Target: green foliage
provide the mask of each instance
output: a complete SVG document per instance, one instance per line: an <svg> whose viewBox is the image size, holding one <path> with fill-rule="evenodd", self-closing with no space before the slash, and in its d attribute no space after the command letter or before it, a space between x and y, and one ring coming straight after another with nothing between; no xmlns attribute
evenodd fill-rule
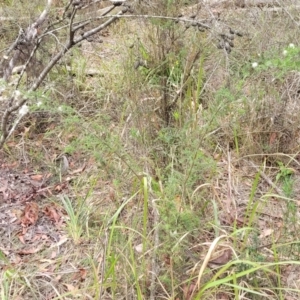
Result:
<svg viewBox="0 0 300 300"><path fill-rule="evenodd" d="M76 196L63 196L61 201L66 213L66 230L71 238L70 245L72 256L54 258L50 260L56 266L58 274L65 274L65 262L70 259L71 268L88 268L87 277L75 283L74 276L69 284L59 289L62 282L67 284L68 279L62 278L58 283L51 281L56 299L72 295L73 286L78 284L78 297L93 299L109 296L112 300L122 297L142 299L158 298L179 299L213 299L222 297L258 299L284 299L284 289L289 289L281 273L287 265L296 265L299 254L297 204L294 198L296 176L289 164L278 162L279 170L274 176L274 163L269 161L271 181L282 188L284 196L272 194L262 175L263 167L255 175L245 160L266 157L275 150L269 137L274 132L277 139L282 128L275 130L271 124L281 110L274 105L281 102L282 86L272 85L273 77L283 79L288 72L299 69L299 48L290 46L282 54L269 45L253 66L243 58L254 56L244 44L236 46L230 55L216 49L210 39L215 33L205 35L184 24L162 19L145 20L129 25L134 27L130 35L118 36L119 40L110 50L101 63L101 75L85 76L92 62L92 53L83 48L76 50L68 63L72 68L59 67L50 73L43 91L28 94L31 113L47 112L57 116L57 127L49 129L41 138L42 149L33 144L23 152L33 158L33 148L38 148L40 162L45 155L51 159L59 152L71 154L69 174L60 178ZM274 233L268 244L262 237L261 223L266 216L259 214L271 197L275 204L283 207L283 217L277 216L284 225L279 239ZM186 2L189 6L200 1L151 1L151 5L141 1L148 9L147 14L179 15L178 6ZM1 274L1 297L7 300L18 279L8 267ZM231 253L212 269L211 258L223 247L228 247ZM101 56L100 51L112 46L105 41L94 53L95 57ZM127 24L125 18L111 31L112 35ZM9 264L8 257L0 250L0 263ZM0 86L13 90L6 83L0 82ZM22 93L26 83L22 82L20 89ZM78 172L78 166L84 165L84 170ZM296 261L283 262L287 257ZM135 41L129 49L127 43ZM180 11L190 9L180 6Z"/></svg>
<svg viewBox="0 0 300 300"><path fill-rule="evenodd" d="M300 48L295 46L294 44L291 44L283 50L282 53L275 52L274 50L264 52L256 61L254 58L252 64L245 66L244 71L244 75L249 76L251 72L251 68L256 73L268 72L272 72L276 78L282 79L288 72L295 71L299 70L300 66L300 57L299 59Z"/></svg>
<svg viewBox="0 0 300 300"><path fill-rule="evenodd" d="M284 194L288 197L292 197L293 195L293 190L294 182L293 178L294 170L291 168L285 166L282 162L278 161L279 169L279 171L276 176L276 181L278 181L282 183L283 190Z"/></svg>
<svg viewBox="0 0 300 300"><path fill-rule="evenodd" d="M10 294L9 292L10 288L10 284L12 279L14 275L13 271L12 271L9 269L8 269L2 274L1 279L1 296L1 300L9 300L10 298Z"/></svg>
<svg viewBox="0 0 300 300"><path fill-rule="evenodd" d="M86 228L88 217L88 208L84 205L84 201L78 204L74 205L68 196L63 196L65 197L61 197L62 202L65 209L68 215L67 226L69 234L72 238L75 244L79 244L82 240L84 234L86 234L85 228Z"/></svg>

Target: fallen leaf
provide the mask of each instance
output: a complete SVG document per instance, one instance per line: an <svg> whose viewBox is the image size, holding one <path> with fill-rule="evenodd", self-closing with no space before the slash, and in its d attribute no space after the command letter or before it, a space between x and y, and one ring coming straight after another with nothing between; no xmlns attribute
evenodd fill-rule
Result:
<svg viewBox="0 0 300 300"><path fill-rule="evenodd" d="M23 227L22 231L22 235L25 235L27 233L28 229L28 227Z"/></svg>
<svg viewBox="0 0 300 300"><path fill-rule="evenodd" d="M73 291L77 290L77 288L70 284L65 284L65 283L62 285L66 286L66 287L69 292L73 292Z"/></svg>
<svg viewBox="0 0 300 300"><path fill-rule="evenodd" d="M42 239L43 240L48 240L49 239L46 235L42 234L37 234L32 238L31 242L37 241Z"/></svg>
<svg viewBox="0 0 300 300"><path fill-rule="evenodd" d="M58 184L58 185L55 186L54 190L59 192L60 191L62 190L62 186Z"/></svg>
<svg viewBox="0 0 300 300"><path fill-rule="evenodd" d="M58 184L54 187L54 191L59 192L60 192L67 187L67 183L65 182L61 183L63 184Z"/></svg>
<svg viewBox="0 0 300 300"><path fill-rule="evenodd" d="M192 283L188 285L184 285L183 288L183 293L184 299L189 300L191 300L196 290L196 284L194 283Z"/></svg>
<svg viewBox="0 0 300 300"><path fill-rule="evenodd" d="M223 250L218 256L214 258L209 261L209 264L213 266L216 265L221 266L219 265L224 265L230 261L232 257L232 250L230 248L226 248L228 249Z"/></svg>
<svg viewBox="0 0 300 300"><path fill-rule="evenodd" d="M216 300L230 300L230 299L229 295L228 295L223 292L219 292L216 296Z"/></svg>
<svg viewBox="0 0 300 300"><path fill-rule="evenodd" d="M114 190L111 186L109 189L109 199L112 201L116 200L116 195Z"/></svg>
<svg viewBox="0 0 300 300"><path fill-rule="evenodd" d="M18 162L15 162L11 163L5 163L1 165L1 168L13 168L17 166L18 164ZM11 145L14 146L15 146L15 143L14 142L10 142ZM9 145L9 143L6 144Z"/></svg>
<svg viewBox="0 0 300 300"><path fill-rule="evenodd" d="M38 218L38 216L39 208L37 204L33 202L30 202L26 204L23 215L21 218L21 225L24 227L31 225L33 225L37 222Z"/></svg>
<svg viewBox="0 0 300 300"><path fill-rule="evenodd" d="M73 277L74 278L72 279L77 281L78 280L82 282L86 279L87 274L87 270L82 268L81 268L78 270L79 271L75 273Z"/></svg>
<svg viewBox="0 0 300 300"><path fill-rule="evenodd" d="M53 221L58 224L61 219L61 215L60 215L58 210L56 206L54 204L51 204L47 205L44 209L44 214L48 217Z"/></svg>
<svg viewBox="0 0 300 300"><path fill-rule="evenodd" d="M274 144L277 139L277 133L276 132L272 132L269 139L269 144L270 146Z"/></svg>
<svg viewBox="0 0 300 300"><path fill-rule="evenodd" d="M267 229L265 229L259 237L259 238L263 238L267 237L273 233L275 231L273 229L269 228Z"/></svg>
<svg viewBox="0 0 300 300"><path fill-rule="evenodd" d="M19 236L18 234L18 237L22 244L26 244L25 240L24 239L24 234L20 234Z"/></svg>
<svg viewBox="0 0 300 300"><path fill-rule="evenodd" d="M170 266L171 264L171 258L168 254L164 254L163 256L163 260L165 264L165 265Z"/></svg>
<svg viewBox="0 0 300 300"><path fill-rule="evenodd" d="M218 161L222 158L222 154L221 153L217 153L213 155L214 160Z"/></svg>
<svg viewBox="0 0 300 300"><path fill-rule="evenodd" d="M31 175L30 178L35 181L41 181L43 179L43 175L41 174L37 174L35 175Z"/></svg>
<svg viewBox="0 0 300 300"><path fill-rule="evenodd" d="M86 165L85 163L82 167L77 169L73 171L69 171L68 173L72 175L83 172L85 170L86 166Z"/></svg>

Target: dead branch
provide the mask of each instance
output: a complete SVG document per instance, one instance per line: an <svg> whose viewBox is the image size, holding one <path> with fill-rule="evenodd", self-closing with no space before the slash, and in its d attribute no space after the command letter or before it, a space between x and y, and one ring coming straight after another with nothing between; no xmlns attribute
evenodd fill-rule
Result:
<svg viewBox="0 0 300 300"><path fill-rule="evenodd" d="M31 84L27 89L27 93L36 91L40 86L47 75L59 61L71 48L107 27L117 20L123 14L127 12L128 7L125 7L115 15L107 16L108 20L102 23L102 18L97 18L87 17L84 22L80 22L76 21L77 12L94 3L91 3L81 6L81 2L77 4L75 0L70 0L64 9L62 17L58 20L47 26L41 34L40 31L47 17L51 7L52 0L48 0L47 4L44 10L38 18L24 30L20 30L19 34L16 40L8 49L0 62L0 68L3 80L9 84L14 69L21 69L20 74L11 97L7 101L7 107L2 115L1 126L0 148L2 148L6 140L12 133L19 123L25 114L19 113L15 118L13 125L10 125L12 116L18 111L25 107L28 100L26 96L21 96L18 90L22 77L30 70L30 65L35 65L34 57L44 39L50 35L52 36L56 32L65 28L65 26L60 26L59 28L55 28L56 25L60 25L63 21L67 19L67 11L71 9L71 14L68 23L68 29L66 42L62 44L61 50L55 54L41 71L38 76L33 76L33 80ZM90 24L95 21L101 22L83 34L76 37L77 31L85 26ZM112 2L113 5L102 11L101 17L103 18L122 2ZM95 3L100 1L96 0ZM21 66L17 65L21 63Z"/></svg>
<svg viewBox="0 0 300 300"><path fill-rule="evenodd" d="M1 125L0 148L2 148L6 140L12 133L24 115L15 113L23 108L29 100L23 94L29 94L37 90L44 81L46 77L52 69L65 55L73 47L106 28L121 18L127 18L131 19L135 18L172 20L176 23L185 24L189 24L201 31L213 29L211 20L199 20L182 16L174 17L147 15L134 15L130 6L126 0L110 0L111 6L105 8L100 10L94 10L95 14L85 10L101 0L88 1L70 0L62 10L62 14L54 20L48 20L48 16L51 9L52 0L48 0L45 8L38 18L25 29L21 29L15 41L7 50L0 62L0 75L4 81L11 90L10 96L6 99L7 106L2 116ZM49 50L49 60L40 62L37 58L37 53L41 50L41 45L46 45ZM30 79L28 85L23 93L21 91L21 96L16 97L20 92L21 79L26 75ZM20 71L16 83L10 82L15 69ZM47 42L54 39L55 47ZM113 14L115 8L121 6L117 13ZM225 47L229 42L223 37ZM66 41L61 41L60 34ZM45 25L47 19L49 25ZM188 75L191 70L187 70Z"/></svg>

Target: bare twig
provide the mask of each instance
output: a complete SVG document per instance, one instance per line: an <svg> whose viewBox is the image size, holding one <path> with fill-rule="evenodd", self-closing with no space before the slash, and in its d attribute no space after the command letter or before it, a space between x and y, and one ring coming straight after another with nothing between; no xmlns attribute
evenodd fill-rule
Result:
<svg viewBox="0 0 300 300"><path fill-rule="evenodd" d="M192 23L202 30L211 30L212 26L209 20L196 20L192 18L180 17L174 17L147 15L141 15L127 14L130 10L129 5L125 5L128 0L118 1L111 1L112 5L100 11L95 18L89 13L84 14L84 21L79 21L77 17L77 12L82 10L101 1L97 0L85 3L75 0L70 0L66 5L60 18L51 23L41 32L41 28L47 17L53 0L48 0L44 10L34 23L28 26L26 30L21 30L16 40L8 49L0 62L3 78L7 83L11 78L12 73L18 62L21 60L23 65L15 89L19 87L22 78L26 71L28 73L29 67L35 63L34 57L45 37L49 37L54 35L59 31L63 29L67 29L67 37L66 42L62 43L55 35L56 44L61 45L61 49L56 53L55 52L50 60L38 74L34 74L34 79L26 91L29 93L36 91L40 86L53 67L58 63L71 48L99 32L121 18L127 18L131 19L135 18L154 19L170 20L182 23ZM11 96L7 102L9 104L2 117L1 124L2 135L0 138L0 148L2 148L8 136L12 133L11 129L16 127L16 123L11 120L12 114L21 109L23 105L27 103L28 99L26 98L16 100L15 96ZM91 25L92 28L87 30L79 35L76 31L84 29L85 25ZM120 11L115 14L110 14L116 6L123 5ZM184 80L180 92L175 97L173 104L180 95L185 84L186 80ZM190 75L191 66L187 66L185 73L186 77ZM199 51L195 56L193 62L199 57ZM15 125L9 129L9 122L11 122ZM17 117L17 121L20 122L22 115ZM57 28L59 24L63 25Z"/></svg>
<svg viewBox="0 0 300 300"><path fill-rule="evenodd" d="M32 48L24 65L22 68L15 88L17 89L24 74L28 69L28 67L40 45L43 38L49 34L53 36L53 30L49 31L53 24L59 24L62 20L57 21L47 27L42 34L38 37L38 30L45 21L51 6L53 0L48 0L46 7L39 17L25 30L21 30L16 40L7 51L0 62L3 72L3 79L8 82L12 74L12 72L21 56L24 52L27 53L30 48ZM67 40L60 51L54 56L35 79L28 89L29 93L37 90L47 75L57 63L72 47L105 28L114 22L123 14L128 10L125 6L118 14L109 17L107 21L87 31L79 37L75 38L75 34L78 29L83 27L82 24L74 26L76 14L78 10L77 6L73 5L68 27L68 36ZM6 140L13 132L25 114L19 113L10 130L8 127L12 114L22 108L27 103L28 99L24 97L21 99L16 99L16 92L8 99L8 107L4 112L1 122L1 127L0 148L2 148ZM63 13L63 18L65 18L67 10L68 10L73 2L71 0L66 6ZM116 5L112 5L109 9L105 10L104 14L109 13ZM8 61L10 54L14 51L12 58ZM88 25L92 20L92 19L86 21ZM20 98L19 93L17 98Z"/></svg>

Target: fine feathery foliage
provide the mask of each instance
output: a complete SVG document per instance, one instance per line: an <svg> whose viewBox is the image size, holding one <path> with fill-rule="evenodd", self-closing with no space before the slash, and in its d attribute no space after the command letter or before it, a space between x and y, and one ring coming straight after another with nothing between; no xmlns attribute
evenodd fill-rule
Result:
<svg viewBox="0 0 300 300"><path fill-rule="evenodd" d="M201 1L173 0L117 1L29 1L10 0L1 2L0 115L0 200L1 204L0 251L0 299L225 299L300 299L299 275L300 227L298 212L300 119L299 104L299 54L300 50L298 18L300 8L296 1Z"/></svg>

